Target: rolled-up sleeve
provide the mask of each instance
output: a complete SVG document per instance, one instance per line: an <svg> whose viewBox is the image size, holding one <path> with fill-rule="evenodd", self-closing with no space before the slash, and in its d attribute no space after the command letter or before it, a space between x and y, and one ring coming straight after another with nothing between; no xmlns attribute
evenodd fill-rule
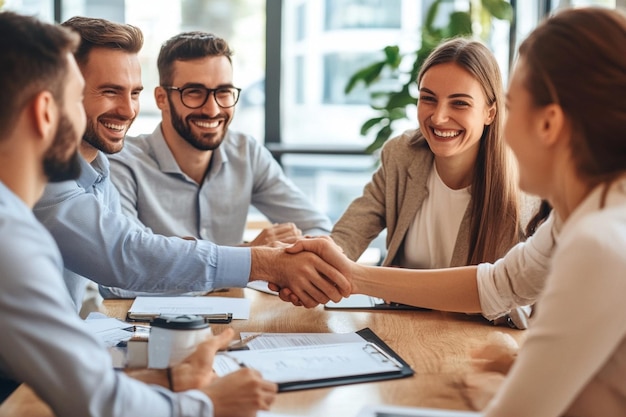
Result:
<svg viewBox="0 0 626 417"><path fill-rule="evenodd" d="M481 306L483 315L489 319L494 319L499 317L516 307L533 304L544 287L549 270L550 260L556 245L556 238L559 228L554 213L537 230L535 234L527 240L516 245L502 258L491 264L487 263L479 264L477 270L477 281Z"/></svg>

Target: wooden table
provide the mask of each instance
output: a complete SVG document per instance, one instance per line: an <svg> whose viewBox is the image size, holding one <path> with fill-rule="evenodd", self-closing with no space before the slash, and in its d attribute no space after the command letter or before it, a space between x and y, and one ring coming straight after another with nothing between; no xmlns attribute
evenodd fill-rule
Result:
<svg viewBox="0 0 626 417"><path fill-rule="evenodd" d="M214 333L218 333L227 326L234 328L236 332L244 331L259 332L353 332L368 327L410 364L415 372L415 376L402 379L292 392L279 394L272 408L272 412L297 416L321 417L336 416L354 417L365 404L379 404L457 409L468 409L459 389L462 378L472 370L469 353L471 348L483 343L491 332L500 331L510 334L521 343L526 334L522 331L492 326L479 316L428 311L367 311L325 310L322 306L312 309L297 307L281 301L278 297L249 289L232 289L228 291L213 293L218 296L245 297L251 300L250 320L235 320L229 325L212 325ZM133 300L106 300L102 311L111 317L124 318ZM28 398L28 393L16 392L16 397ZM0 417L5 408L6 402L0 409Z"/></svg>

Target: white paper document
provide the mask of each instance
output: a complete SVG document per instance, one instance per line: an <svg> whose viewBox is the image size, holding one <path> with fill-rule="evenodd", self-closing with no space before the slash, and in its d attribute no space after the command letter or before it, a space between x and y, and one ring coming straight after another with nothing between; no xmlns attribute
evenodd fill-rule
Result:
<svg viewBox="0 0 626 417"><path fill-rule="evenodd" d="M253 280L255 281L251 281L246 285L248 289L249 288L262 292L274 295L278 295L278 292L273 290L269 289L268 283L267 281L259 280Z"/></svg>
<svg viewBox="0 0 626 417"><path fill-rule="evenodd" d="M338 378L351 376L398 372L403 366L375 345L368 342L363 341L355 343L346 343L310 346L290 347L275 349L220 352L215 356L214 369L218 376L222 376L244 367L248 367L259 371L265 379L279 384L283 383Z"/></svg>
<svg viewBox="0 0 626 417"><path fill-rule="evenodd" d="M84 321L87 331L99 339L108 347L116 346L120 342L129 340L133 334L134 329L133 325L114 318L94 316L90 316Z"/></svg>
<svg viewBox="0 0 626 417"><path fill-rule="evenodd" d="M338 302L329 301L325 306L327 308L364 308L366 309L373 308L377 305L386 303L383 299L375 297L362 294L353 294L348 297L342 299Z"/></svg>
<svg viewBox="0 0 626 417"><path fill-rule="evenodd" d="M169 315L197 315L206 316L232 313L232 319L249 319L250 311L250 300L243 298L217 297L211 296L186 296L164 297L155 297L139 296L134 301L128 312L130 317L134 319L144 316Z"/></svg>
<svg viewBox="0 0 626 417"><path fill-rule="evenodd" d="M250 350L271 349L288 347L309 346L330 344L362 342L365 340L356 333L262 333L257 337L246 345ZM240 335L242 340L259 333L255 332L241 332Z"/></svg>
<svg viewBox="0 0 626 417"><path fill-rule="evenodd" d="M412 407L404 407L377 405L370 405L363 408L356 417L480 417L484 414L478 412L450 410L440 409Z"/></svg>
<svg viewBox="0 0 626 417"><path fill-rule="evenodd" d="M336 303L331 301L325 304L325 309L344 309L389 310L425 310L422 308L408 305L394 302L387 302L381 298L360 294L353 294Z"/></svg>

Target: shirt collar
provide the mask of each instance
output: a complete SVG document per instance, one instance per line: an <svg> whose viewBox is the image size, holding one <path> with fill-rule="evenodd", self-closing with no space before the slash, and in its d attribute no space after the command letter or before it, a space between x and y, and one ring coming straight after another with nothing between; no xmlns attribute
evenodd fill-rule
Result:
<svg viewBox="0 0 626 417"><path fill-rule="evenodd" d="M162 172L184 175L168 146L163 134L161 123L159 124L152 133L149 143L153 150L157 162ZM213 151L211 166L211 173L214 173L218 171L224 163L228 162L228 157L224 149L224 145L229 139L230 131L227 132L223 142L217 149Z"/></svg>
<svg viewBox="0 0 626 417"><path fill-rule="evenodd" d="M85 189L89 189L97 183L108 177L110 172L109 167L109 162L106 156L100 151L98 151L96 157L90 165L82 156L79 157L79 161L81 169L81 173L77 181L80 186Z"/></svg>
<svg viewBox="0 0 626 417"><path fill-rule="evenodd" d="M0 182L0 205L7 206L12 210L22 210L30 212L31 208L28 207L24 201L20 199L18 195L11 189L6 186L1 180Z"/></svg>
<svg viewBox="0 0 626 417"><path fill-rule="evenodd" d="M590 213L601 209L602 198L605 190L606 184L602 183L594 188L587 196L574 210L563 224L562 229L562 234L566 233L570 226L576 224L581 218ZM622 177L622 178L615 180L610 186L607 197L606 195L605 207L608 207L617 203L623 202L626 198L626 178Z"/></svg>

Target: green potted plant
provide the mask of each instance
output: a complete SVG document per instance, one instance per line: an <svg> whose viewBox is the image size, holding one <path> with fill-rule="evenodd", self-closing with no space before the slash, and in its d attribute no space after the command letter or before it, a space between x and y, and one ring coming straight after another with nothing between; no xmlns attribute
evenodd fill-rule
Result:
<svg viewBox="0 0 626 417"><path fill-rule="evenodd" d="M406 108L417 103L417 97L413 96L411 90L424 60L442 40L458 36L474 36L486 41L490 35L492 19L512 21L513 11L511 4L504 0L468 0L469 8L465 11L453 10L447 17L447 25L440 27L434 25L438 20L443 3L453 3L453 0L435 0L429 8L421 32L421 45L418 50L404 55L396 44L384 48L384 59L361 69L351 76L345 88L345 93L349 94L357 84L363 82L370 91L371 106L379 114L363 123L360 133L364 136L376 128L374 141L366 148L366 152L372 153L379 149L393 133L393 125L395 121L408 118ZM377 85L384 71L390 72L395 79L406 80L398 91L381 91ZM402 70L401 65L405 59L413 59L410 71Z"/></svg>

